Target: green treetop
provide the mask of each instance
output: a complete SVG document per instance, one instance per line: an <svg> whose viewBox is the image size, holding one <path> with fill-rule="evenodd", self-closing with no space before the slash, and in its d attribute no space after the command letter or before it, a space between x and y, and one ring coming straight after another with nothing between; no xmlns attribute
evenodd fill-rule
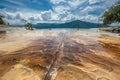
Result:
<svg viewBox="0 0 120 80"><path fill-rule="evenodd" d="M33 30L32 25L33 24L27 21L29 20L23 19L22 20L25 24L26 29L31 30Z"/></svg>
<svg viewBox="0 0 120 80"><path fill-rule="evenodd" d="M104 13L102 17L103 17L103 24L105 25L110 24L116 22L118 22L119 24L120 20L120 3L118 3L118 4L112 7L107 11Z"/></svg>
<svg viewBox="0 0 120 80"><path fill-rule="evenodd" d="M1 14L0 15L0 24L5 24L5 21L4 23L3 19L5 16Z"/></svg>

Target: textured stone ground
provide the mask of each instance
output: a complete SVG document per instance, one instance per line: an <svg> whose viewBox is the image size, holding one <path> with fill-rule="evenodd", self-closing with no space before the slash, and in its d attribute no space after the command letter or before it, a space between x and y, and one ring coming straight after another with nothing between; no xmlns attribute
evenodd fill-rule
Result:
<svg viewBox="0 0 120 80"><path fill-rule="evenodd" d="M55 52L64 35L64 44L63 49L59 52L63 55L57 56L57 65L56 70L57 68L56 74L54 79L57 80L120 80L120 75L119 77L120 71L120 58L119 54L120 42L120 38L116 37L108 36L108 34L101 35L101 33L97 32L95 33L76 30L41 30L27 31L23 28L7 28L7 33L8 34L4 35L4 38L0 37L0 80L43 80L45 76L45 75L49 69L55 56Z"/></svg>

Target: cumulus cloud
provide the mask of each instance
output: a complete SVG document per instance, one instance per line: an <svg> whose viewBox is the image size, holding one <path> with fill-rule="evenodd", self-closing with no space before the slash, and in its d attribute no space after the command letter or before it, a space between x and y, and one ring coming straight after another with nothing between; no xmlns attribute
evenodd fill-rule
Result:
<svg viewBox="0 0 120 80"><path fill-rule="evenodd" d="M76 8L86 2L88 0L71 0L67 2L69 3L67 4L69 4L71 8Z"/></svg>
<svg viewBox="0 0 120 80"><path fill-rule="evenodd" d="M70 10L70 7L64 6L56 6L54 9L55 12L59 13L63 13L65 11Z"/></svg>
<svg viewBox="0 0 120 80"><path fill-rule="evenodd" d="M41 2L38 0L31 0L27 5L29 5L27 8L26 3L26 2L30 0L25 0L25 4L24 1L7 0L5 0L13 4L20 5L18 6L22 6L25 8L20 7L10 6L17 9L13 9L14 11L9 10L8 7L2 8L0 8L0 13L4 14L6 17L6 19L5 20L13 24L17 24L21 22L21 19L25 18L33 23L46 22L50 22L54 21L59 22L73 20L79 19L85 21L90 21L96 22L98 19L103 13L106 10L110 7L116 2L120 0L49 0L51 1L45 0L41 0ZM0 5L5 5L5 2L4 4L0 3ZM46 5L48 4L50 6L43 6L46 4ZM48 2L47 4L44 2ZM7 5L9 6L12 4ZM38 7L40 6L41 8ZM37 4L37 8L36 6Z"/></svg>
<svg viewBox="0 0 120 80"><path fill-rule="evenodd" d="M57 5L58 4L64 2L66 2L66 0L50 0L50 2Z"/></svg>
<svg viewBox="0 0 120 80"><path fill-rule="evenodd" d="M89 4L93 4L102 2L103 1L105 0L89 0Z"/></svg>

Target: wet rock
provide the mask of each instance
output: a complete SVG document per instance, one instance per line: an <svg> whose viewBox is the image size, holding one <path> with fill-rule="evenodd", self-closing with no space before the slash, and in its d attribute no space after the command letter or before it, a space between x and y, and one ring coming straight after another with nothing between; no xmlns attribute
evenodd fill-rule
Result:
<svg viewBox="0 0 120 80"><path fill-rule="evenodd" d="M110 32L116 33L120 33L120 27L116 27L118 28L100 28L99 30Z"/></svg>
<svg viewBox="0 0 120 80"><path fill-rule="evenodd" d="M5 34L7 32L5 31L0 31L0 34Z"/></svg>

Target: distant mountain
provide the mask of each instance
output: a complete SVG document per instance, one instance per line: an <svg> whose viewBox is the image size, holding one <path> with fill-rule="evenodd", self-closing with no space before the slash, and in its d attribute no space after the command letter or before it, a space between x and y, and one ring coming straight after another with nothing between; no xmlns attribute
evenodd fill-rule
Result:
<svg viewBox="0 0 120 80"><path fill-rule="evenodd" d="M33 26L33 27L38 28L45 28L43 29L48 28L97 28L103 26L100 24L96 23L92 23L78 20L73 21L64 23L38 23L34 25Z"/></svg>

